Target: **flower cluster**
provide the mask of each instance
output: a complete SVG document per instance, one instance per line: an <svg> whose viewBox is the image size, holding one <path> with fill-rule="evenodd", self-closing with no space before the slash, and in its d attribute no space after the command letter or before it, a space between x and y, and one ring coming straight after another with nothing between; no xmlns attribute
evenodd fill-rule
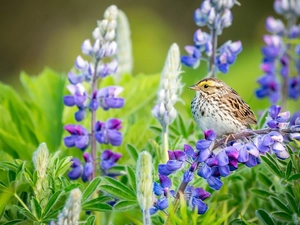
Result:
<svg viewBox="0 0 300 225"><path fill-rule="evenodd" d="M234 63L236 59L237 54L241 53L242 45L240 41L233 42L229 40L217 49L217 36L222 34L222 30L232 24L232 14L230 10L234 5L236 1L234 0L219 1L217 0L204 0L200 7L195 11L194 15L194 19L197 25L201 27L206 26L210 29L211 33L209 34L199 29L195 32L193 37L194 45L192 46L186 46L185 49L189 55L181 57L181 62L185 65L189 67L197 68L200 64L201 60L209 61L210 65L210 70L214 73L220 71L223 73L227 73L230 65ZM216 67L212 66L216 64Z"/></svg>
<svg viewBox="0 0 300 225"><path fill-rule="evenodd" d="M261 98L268 97L273 104L277 102L281 99L288 97L295 100L299 99L300 93L300 61L299 57L300 53L300 45L295 45L283 40L290 40L298 38L300 35L300 27L296 23L300 15L300 5L298 1L275 0L274 4L274 8L277 13L285 17L288 25L286 27L282 20L269 17L266 20L266 29L272 34L266 35L263 38L265 45L262 49L263 58L261 68L264 74L258 79L258 83L260 86L256 91L256 97ZM293 70L291 65L294 65L297 72L293 76Z"/></svg>
<svg viewBox="0 0 300 225"><path fill-rule="evenodd" d="M183 150L168 151L169 155L169 160L164 164L158 165L159 179L160 183L154 182L153 192L159 198L155 202L151 212L154 213L159 210L163 210L167 208L169 204L168 200L168 196L177 198L177 194L171 189L172 183L170 176L180 170L185 169L180 187L185 187L176 191L183 193L192 208L197 208L198 213L202 214L206 212L208 207L203 201L211 195L202 189L187 186L194 178L195 173L200 177L205 179L210 188L218 191L223 185L221 178L230 175L231 172L238 169L239 164L243 164L250 168L260 164L260 155L271 154L275 154L278 158L283 160L289 157L289 153L286 146L288 142L300 139L300 117L294 120L292 124L288 123L290 115L289 112L280 112L281 107L274 105L269 108L269 114L266 121L266 128L261 132L245 132L250 139L242 139L246 136L236 136L239 138L227 144L225 140L225 147L216 149L215 145L217 141L216 134L213 130L208 130L204 132L205 139L200 140L196 143L195 150L192 146L185 144Z"/></svg>
<svg viewBox="0 0 300 225"><path fill-rule="evenodd" d="M160 122L163 127L170 125L175 119L177 115L177 111L174 107L175 103L179 100L179 95L181 94L182 88L181 80L180 75L181 71L180 62L180 53L178 45L174 43L170 48L167 57L161 76L161 80L160 89L158 92L158 100L152 111L152 115Z"/></svg>
<svg viewBox="0 0 300 225"><path fill-rule="evenodd" d="M96 165L95 161L97 156L96 147L96 142L103 144L110 144L113 146L120 146L122 143L122 133L119 131L122 127L122 123L119 119L113 118L104 122L96 120L96 111L100 108L105 111L111 109L122 108L124 105L124 99L117 96L123 91L123 88L118 86L109 86L98 89L97 84L99 80L103 79L107 76L113 74L117 71L118 63L115 58L117 51L117 44L115 40L116 34L118 10L115 5L108 7L104 14L104 19L98 22L98 27L93 31L94 43L92 44L90 40L85 40L81 46L82 52L85 56L91 58L90 62L78 56L75 62L77 72L73 71L69 72L68 77L71 84L67 86L70 95L65 96L63 100L65 105L69 107L75 106L78 110L75 114L75 118L77 122L84 120L89 112L91 113L91 126L90 131L82 126L69 124L63 128L71 135L64 138L64 142L67 147L76 147L84 152L91 144L91 155L85 151L84 156L85 163L83 167L78 159L74 158L71 171L68 176L72 179L76 179L81 176L83 181L88 181L92 176L96 169ZM113 153L109 150L102 152L100 169L106 171L122 156L121 154ZM91 86L86 91L84 82Z"/></svg>
<svg viewBox="0 0 300 225"><path fill-rule="evenodd" d="M92 172L93 174L94 168L93 161L91 155L87 152L86 151L83 155L84 161L86 163L81 163L79 159L77 158L73 158L71 159L72 163L71 168L72 166L72 170L68 173L68 177L73 180L77 180L80 176L84 182L88 181L90 179ZM100 159L100 168L103 174L112 177L119 175L120 174L114 174L109 172L109 171L117 162L122 156L122 154L113 152L110 150L106 150L102 152Z"/></svg>

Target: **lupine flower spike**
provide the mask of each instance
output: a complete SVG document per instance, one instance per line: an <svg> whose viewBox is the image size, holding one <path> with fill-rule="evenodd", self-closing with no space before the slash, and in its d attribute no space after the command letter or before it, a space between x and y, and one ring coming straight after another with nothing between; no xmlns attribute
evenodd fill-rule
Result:
<svg viewBox="0 0 300 225"><path fill-rule="evenodd" d="M189 45L185 47L185 49L189 55L181 57L181 62L188 67L197 68L200 64L201 60L207 61L209 66L209 71L208 76L215 77L217 72L227 73L230 65L231 65L235 62L237 54L241 53L242 47L241 41L231 42L233 41L228 41L218 48L218 35L221 35L224 28L231 26L232 22L232 14L230 10L238 1L232 0L224 1L214 0L204 0L200 7L195 11L194 16L195 23L200 27L207 26L211 32L209 34L199 29L195 32L193 37L194 45Z"/></svg>
<svg viewBox="0 0 300 225"><path fill-rule="evenodd" d="M143 217L144 225L149 225L151 224L150 213L150 206L151 208L153 202L152 195L152 158L151 156L148 152L144 151L139 154L136 171L137 198L143 213Z"/></svg>
<svg viewBox="0 0 300 225"><path fill-rule="evenodd" d="M97 142L101 144L109 144L113 146L121 146L123 138L120 131L123 122L116 118L112 118L105 121L97 121L96 116L96 110L101 109L106 111L112 109L118 109L124 107L124 99L119 96L124 88L117 86L109 86L98 89L97 84L99 79L103 79L107 76L116 73L119 64L115 58L117 52L116 31L118 25L117 22L119 10L116 6L112 5L104 12L104 20L98 21L98 25L92 33L95 40L93 45L89 39L85 40L81 47L83 54L92 59L89 63L80 56L77 57L75 64L77 72L72 71L67 75L71 84L67 86L70 95L65 96L63 100L65 105L69 107L77 106L78 110L75 114L75 120L78 122L84 120L89 112L91 113L91 126L90 130L80 125L67 124L64 128L69 134L64 140L65 145L70 148L75 147L85 152L91 146L91 154L84 152L83 156L85 162L82 166L79 159L75 158L73 160L72 169L68 175L71 179L78 179L80 176L84 182L91 180L95 177L97 165L96 166L97 157L96 146ZM120 30L124 31L124 22L126 25L126 16L121 13L123 18ZM91 85L90 92L86 91L82 83L86 82ZM102 173L107 174L109 169L107 166L105 168L99 167L106 172ZM103 159L102 166L106 164L105 159ZM103 155L107 155L104 151Z"/></svg>
<svg viewBox="0 0 300 225"><path fill-rule="evenodd" d="M168 127L175 119L177 115L177 112L174 106L177 101L179 101L179 97L182 91L181 77L179 76L181 72L180 59L180 53L178 45L174 43L170 48L167 57L161 76L160 88L158 92L158 98L157 103L152 110L152 114L160 123L163 129L163 137L164 161L168 160L167 159L168 143Z"/></svg>

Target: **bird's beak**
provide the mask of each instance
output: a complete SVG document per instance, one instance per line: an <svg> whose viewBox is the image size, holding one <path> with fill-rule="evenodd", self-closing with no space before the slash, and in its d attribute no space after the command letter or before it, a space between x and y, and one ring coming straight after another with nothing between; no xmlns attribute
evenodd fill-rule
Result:
<svg viewBox="0 0 300 225"><path fill-rule="evenodd" d="M189 89L194 90L196 90L194 91L198 90L198 86L196 84L191 86L190 85Z"/></svg>

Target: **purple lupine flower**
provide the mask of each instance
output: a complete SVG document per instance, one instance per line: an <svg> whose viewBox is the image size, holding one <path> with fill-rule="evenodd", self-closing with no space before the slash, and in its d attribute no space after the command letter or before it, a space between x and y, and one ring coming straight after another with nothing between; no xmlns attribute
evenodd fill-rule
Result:
<svg viewBox="0 0 300 225"><path fill-rule="evenodd" d="M123 136L122 138L122 133L118 131L122 128L121 122L122 123L120 120L113 118L114 119L110 119L105 122L103 122L97 121L95 125L95 137L98 142L102 144L110 144L114 146L120 146L122 142Z"/></svg>
<svg viewBox="0 0 300 225"><path fill-rule="evenodd" d="M237 157L238 162L245 164L248 167L253 167L257 165L259 161L258 159L259 155L259 151L256 146L250 143L243 144L239 143L237 143L232 146L236 148L239 150L239 154L238 159Z"/></svg>
<svg viewBox="0 0 300 225"><path fill-rule="evenodd" d="M262 52L265 57L271 60L275 60L281 53L282 55L282 42L281 37L280 37L276 35L264 35L263 39L266 45L262 48Z"/></svg>
<svg viewBox="0 0 300 225"><path fill-rule="evenodd" d="M270 16L270 17L267 18L265 26L266 26L267 31L269 31L271 33L279 35L283 35L285 27L283 23L280 19L275 19L275 18Z"/></svg>
<svg viewBox="0 0 300 225"><path fill-rule="evenodd" d="M91 155L87 152L86 151L83 155L84 161L85 159L85 163L83 166L78 158L74 158L70 160L73 162L71 166L72 168L72 170L68 173L68 177L73 180L79 179L80 175L83 181L84 182L88 181L94 170L94 168Z"/></svg>
<svg viewBox="0 0 300 225"><path fill-rule="evenodd" d="M258 136L255 140L255 143L259 151L263 153L267 152L271 153L274 152L277 157L281 159L285 159L289 157L289 154L283 142L284 138L283 137L280 133L275 131L271 131L270 133L262 136Z"/></svg>
<svg viewBox="0 0 300 225"><path fill-rule="evenodd" d="M155 201L154 204L154 206L149 209L150 213L150 215L152 215L156 213L160 210L163 210L167 208L168 206L168 199L165 197L161 198L160 199Z"/></svg>
<svg viewBox="0 0 300 225"><path fill-rule="evenodd" d="M72 95L64 96L64 98L63 100L65 105L68 106L75 106L75 105L79 107L83 107L85 102L87 99L86 93L85 89L82 84L78 83L80 84L72 85L68 85L67 88Z"/></svg>
<svg viewBox="0 0 300 225"><path fill-rule="evenodd" d="M120 153L113 152L110 150L106 150L102 152L101 156L100 167L105 171L106 171L113 167L116 163L122 156L122 154Z"/></svg>
<svg viewBox="0 0 300 225"><path fill-rule="evenodd" d="M181 62L185 65L189 67L196 68L200 65L201 52L200 51L197 47L191 46L186 46L185 48L186 52L187 50L188 56L182 56L181 58Z"/></svg>
<svg viewBox="0 0 300 225"><path fill-rule="evenodd" d="M230 65L234 63L236 59L236 55L240 53L242 49L242 45L240 41L234 42L228 41L220 47L220 53L217 57L217 61L218 69L223 73L227 73Z"/></svg>
<svg viewBox="0 0 300 225"><path fill-rule="evenodd" d="M290 114L287 110L287 112L279 113L281 109L281 107L276 105L272 105L269 109L269 117L271 118L267 123L267 125L271 128L283 128L287 127L288 123L287 122L290 116Z"/></svg>
<svg viewBox="0 0 300 225"><path fill-rule="evenodd" d="M258 79L257 81L261 86L261 88L257 89L256 92L256 96L259 98L263 98L267 96L269 97L271 102L274 103L275 103L279 100L280 96L280 86L278 81L276 77L272 75L266 74Z"/></svg>
<svg viewBox="0 0 300 225"><path fill-rule="evenodd" d="M85 128L80 125L67 125L63 128L67 131L72 135L64 138L64 142L67 147L76 147L82 150L84 150L88 147L89 143L89 136L88 132Z"/></svg>
<svg viewBox="0 0 300 225"><path fill-rule="evenodd" d="M212 144L216 137L216 135L214 131L212 130L208 130L204 132L204 134L206 139L201 140L196 143L196 149L199 150L199 156L198 160L199 162L203 162L207 160L211 155L212 154L210 148L211 144Z"/></svg>
<svg viewBox="0 0 300 225"><path fill-rule="evenodd" d="M194 164L193 162L189 169L185 171L183 178L184 182L188 183L193 180L194 176L194 172L197 168L197 164L198 164L195 160Z"/></svg>
<svg viewBox="0 0 300 225"><path fill-rule="evenodd" d="M72 180L76 180L77 179L81 176L83 168L81 164L79 159L77 158L72 158L71 161L73 162L71 166L73 169L68 173L68 177Z"/></svg>
<svg viewBox="0 0 300 225"><path fill-rule="evenodd" d="M300 111L295 112L290 118L289 121L290 126L299 125L300 125L300 118L299 120L300 116Z"/></svg>
<svg viewBox="0 0 300 225"><path fill-rule="evenodd" d="M163 195L167 197L171 191L170 188L172 185L171 179L166 176L159 174L159 177L160 183L154 182L153 191L155 195L159 196Z"/></svg>
<svg viewBox="0 0 300 225"><path fill-rule="evenodd" d="M75 85L83 82L84 81L90 81L92 77L93 74L91 68L92 64L89 63L80 56L79 55L76 59L75 64L76 68L79 72L79 74L75 74L74 72L69 72L68 75L68 79L71 84Z"/></svg>
<svg viewBox="0 0 300 225"><path fill-rule="evenodd" d="M122 87L114 86L107 86L107 87L100 89L97 93L97 98L99 101L99 106L103 108L105 110L107 110L111 108L122 108L124 105L124 100L123 98L119 98L118 96L123 90L123 88Z"/></svg>
<svg viewBox="0 0 300 225"><path fill-rule="evenodd" d="M290 77L288 80L288 94L290 98L297 100L299 98L300 94L300 78L299 76L297 77Z"/></svg>
<svg viewBox="0 0 300 225"><path fill-rule="evenodd" d="M180 150L176 150L172 151L168 150L169 159L166 164L166 168L170 171L174 171L180 169L182 166L186 159L186 154L185 152Z"/></svg>
<svg viewBox="0 0 300 225"><path fill-rule="evenodd" d="M83 182L89 181L92 174L94 170L93 162L91 161L93 161L91 155L87 152L86 151L83 155L83 157L86 163L85 164L83 167L83 169L82 178Z"/></svg>
<svg viewBox="0 0 300 225"><path fill-rule="evenodd" d="M190 204L194 210L195 207L197 210L198 214L203 214L208 210L208 206L203 202L204 200L211 196L211 194L210 193L205 191L204 189L200 188L192 188L191 195L189 202L190 200Z"/></svg>
<svg viewBox="0 0 300 225"><path fill-rule="evenodd" d="M189 146L191 145L184 144L184 152L185 152L187 157L188 157L192 160L196 159L197 156L198 158L199 152L195 151L194 151L193 147Z"/></svg>

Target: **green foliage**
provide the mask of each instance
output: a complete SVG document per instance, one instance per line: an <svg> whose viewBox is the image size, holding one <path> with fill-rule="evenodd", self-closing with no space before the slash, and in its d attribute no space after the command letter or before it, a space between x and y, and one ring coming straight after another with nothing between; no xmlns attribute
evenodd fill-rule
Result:
<svg viewBox="0 0 300 225"><path fill-rule="evenodd" d="M61 121L62 117L63 105L62 101L63 95L63 90L65 83L65 79L56 73L46 68L38 77L31 77L24 73L21 74L21 80L25 91L22 95L18 93L10 87L0 83L0 115L0 150L8 154L14 158L21 158L25 160L30 160L33 152L40 142L46 142L51 150L56 150L60 144L62 132L62 125Z"/></svg>

